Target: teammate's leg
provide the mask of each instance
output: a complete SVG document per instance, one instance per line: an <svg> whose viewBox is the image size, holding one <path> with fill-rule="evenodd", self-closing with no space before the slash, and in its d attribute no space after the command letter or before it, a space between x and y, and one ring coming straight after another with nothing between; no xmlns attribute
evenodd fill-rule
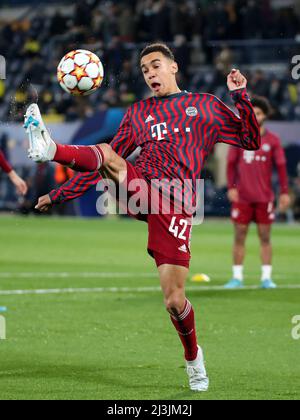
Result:
<svg viewBox="0 0 300 420"><path fill-rule="evenodd" d="M259 237L261 246L262 273L261 279L263 288L275 288L276 286L272 280L272 255L273 253L271 239L271 232L272 228L271 224L258 224L257 227Z"/></svg>
<svg viewBox="0 0 300 420"><path fill-rule="evenodd" d="M231 281L224 286L227 288L235 288L243 286L244 274L243 275L244 266L244 262L246 250L245 246L248 232L249 228L249 225L240 224L235 222L235 233L233 251L233 277Z"/></svg>
<svg viewBox="0 0 300 420"><path fill-rule="evenodd" d="M271 232L271 225L266 225L258 224L257 227L259 237L261 245L261 254L262 264L266 266L271 266L272 264L272 255Z"/></svg>
<svg viewBox="0 0 300 420"><path fill-rule="evenodd" d="M205 368L203 353L201 348L197 343L195 319L194 311L192 305L187 299L185 293L185 284L188 276L189 270L183 266L167 264L164 264L158 267L161 285L164 296L164 300L167 311L170 312L171 320L177 331L185 351L185 356L191 389L195 391L207 391L209 384Z"/></svg>
<svg viewBox="0 0 300 420"><path fill-rule="evenodd" d="M233 252L233 257L234 265L237 266L241 266L244 264L245 254L245 246L249 228L249 225L235 224L235 234Z"/></svg>

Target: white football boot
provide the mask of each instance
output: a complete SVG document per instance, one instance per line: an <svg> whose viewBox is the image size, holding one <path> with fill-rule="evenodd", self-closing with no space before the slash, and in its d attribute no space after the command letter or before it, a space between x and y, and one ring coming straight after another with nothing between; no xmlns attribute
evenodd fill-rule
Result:
<svg viewBox="0 0 300 420"><path fill-rule="evenodd" d="M187 362L187 372L189 379L189 383L191 391L204 392L208 391L209 385L209 380L206 372L204 360L203 352L200 346L198 346L198 355L196 360L191 362Z"/></svg>
<svg viewBox="0 0 300 420"><path fill-rule="evenodd" d="M24 127L29 137L29 144L28 157L34 161L39 163L44 162L52 161L54 158L56 153L57 147L55 143L52 139L43 121L39 108L37 104L33 104L28 107L25 116Z"/></svg>

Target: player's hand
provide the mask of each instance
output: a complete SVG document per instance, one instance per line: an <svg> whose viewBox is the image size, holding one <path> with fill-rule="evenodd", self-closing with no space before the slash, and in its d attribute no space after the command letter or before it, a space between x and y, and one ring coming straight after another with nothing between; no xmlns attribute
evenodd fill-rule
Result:
<svg viewBox="0 0 300 420"><path fill-rule="evenodd" d="M11 171L13 172L10 172L9 177L11 181L15 186L19 195L25 196L26 195L28 191L28 187L25 181L20 177L19 177L15 171Z"/></svg>
<svg viewBox="0 0 300 420"><path fill-rule="evenodd" d="M46 195L39 198L38 203L34 208L42 213L44 213L50 210L51 209L53 204L51 200L50 195Z"/></svg>
<svg viewBox="0 0 300 420"><path fill-rule="evenodd" d="M239 201L239 194L237 189L235 188L233 188L228 190L228 198L231 203L235 203Z"/></svg>
<svg viewBox="0 0 300 420"><path fill-rule="evenodd" d="M291 199L289 195L287 194L282 194L281 196L280 194L279 205L279 209L281 213L283 213L287 211L291 204Z"/></svg>
<svg viewBox="0 0 300 420"><path fill-rule="evenodd" d="M235 69L233 69L227 78L227 85L230 91L238 90L239 89L246 88L247 86L247 79L243 76L239 70Z"/></svg>

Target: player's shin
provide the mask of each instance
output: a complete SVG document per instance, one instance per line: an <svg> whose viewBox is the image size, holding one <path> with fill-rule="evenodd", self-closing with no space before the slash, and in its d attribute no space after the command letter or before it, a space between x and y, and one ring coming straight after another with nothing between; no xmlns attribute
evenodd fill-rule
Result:
<svg viewBox="0 0 300 420"><path fill-rule="evenodd" d="M193 361L197 358L198 350L197 341L195 320L194 311L192 305L187 299L185 305L183 312L180 314L171 314L171 320L177 331L181 341L185 350L185 357L187 361Z"/></svg>
<svg viewBox="0 0 300 420"><path fill-rule="evenodd" d="M81 172L93 172L99 170L103 166L104 160L104 155L103 151L99 145L93 146L85 146L57 145L57 150L53 161L69 167L76 171Z"/></svg>

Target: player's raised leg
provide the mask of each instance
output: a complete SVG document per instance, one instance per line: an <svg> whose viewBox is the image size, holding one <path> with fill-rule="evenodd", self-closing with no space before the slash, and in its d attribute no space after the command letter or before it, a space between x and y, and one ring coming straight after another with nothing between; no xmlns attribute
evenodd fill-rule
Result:
<svg viewBox="0 0 300 420"><path fill-rule="evenodd" d="M271 233L271 229L272 229L270 224L264 225L266 224L258 224L257 227L259 237L261 246L262 271L261 284L262 289L273 289L277 287L276 284L272 280L272 256L273 250L272 252Z"/></svg>
<svg viewBox="0 0 300 420"><path fill-rule="evenodd" d="M233 259L234 263L233 268L233 276L231 281L224 286L228 289L233 289L243 287L244 276L243 272L244 266L245 252L245 246L248 232L249 228L249 225L245 225L237 223L235 223L235 234L233 252Z"/></svg>
<svg viewBox="0 0 300 420"><path fill-rule="evenodd" d="M158 267L166 308L170 314L171 320L177 331L184 348L190 387L194 391L207 391L209 386L209 381L206 372L203 354L201 347L197 343L196 329L194 311L192 305L187 299L185 293L185 285L188 275L188 269L184 267L175 265L164 264Z"/></svg>
<svg viewBox="0 0 300 420"><path fill-rule="evenodd" d="M39 108L37 104L31 104L27 110L25 117L25 122L24 126L29 137L29 157L36 162L41 162L54 161L63 165L68 166L77 171L82 172L91 172L101 170L105 177L113 179L117 181L123 181L123 179L119 179L120 172L126 174L127 167L125 160L115 153L108 144L104 144L93 146L82 146L60 145L55 143L51 137L43 121Z"/></svg>
<svg viewBox="0 0 300 420"><path fill-rule="evenodd" d="M24 127L28 135L29 139L29 147L28 154L31 159L37 162L42 162L53 161L57 148L55 143L52 139L42 119L41 114L39 108L37 104L33 104L28 107L25 116Z"/></svg>

